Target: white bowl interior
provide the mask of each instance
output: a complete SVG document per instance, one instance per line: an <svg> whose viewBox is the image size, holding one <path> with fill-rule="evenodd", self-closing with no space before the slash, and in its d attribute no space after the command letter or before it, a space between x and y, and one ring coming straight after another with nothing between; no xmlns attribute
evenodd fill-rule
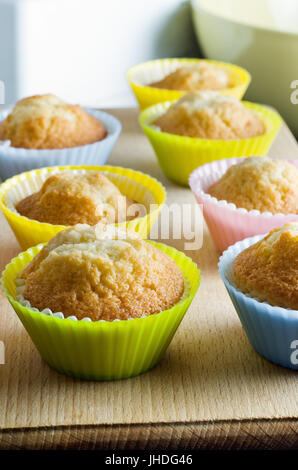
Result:
<svg viewBox="0 0 298 470"><path fill-rule="evenodd" d="M225 18L234 22L250 25L282 32L298 33L298 2L291 0L251 0L247 1L231 0L193 0L194 6L203 9L208 12L220 17Z"/></svg>

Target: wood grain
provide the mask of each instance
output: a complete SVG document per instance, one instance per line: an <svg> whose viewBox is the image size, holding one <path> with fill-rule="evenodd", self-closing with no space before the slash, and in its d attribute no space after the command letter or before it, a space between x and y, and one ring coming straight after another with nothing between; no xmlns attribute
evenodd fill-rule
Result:
<svg viewBox="0 0 298 470"><path fill-rule="evenodd" d="M164 358L156 368L141 376L128 380L100 383L79 381L59 374L49 368L41 359L24 329L1 292L0 297L0 339L5 342L6 364L0 366L0 448L116 448L156 448L197 447L212 448L289 448L298 447L298 430L297 425L298 409L297 374L267 362L255 353L247 339L217 271L218 254L205 227L202 249L187 252L201 269L203 278L199 291ZM137 110L111 110L123 123L123 132L112 153L108 163L137 169L155 176L167 187L168 203L195 203L191 191L168 182L161 172L149 143L141 132L137 122ZM0 270L20 249L3 216L0 216ZM273 157L298 158L298 144L284 125L270 152ZM183 249L186 239L176 240L163 240L179 249Z"/></svg>
<svg viewBox="0 0 298 470"><path fill-rule="evenodd" d="M220 450L277 449L281 450L297 448L297 435L298 431L297 420L255 420L253 421L237 421L186 423L172 423L168 424L150 423L142 425L111 425L69 426L45 428L32 428L2 431L0 441L0 449L57 450L61 449L76 450L132 450L136 449L153 450L170 450L174 451L181 450L206 450L215 449Z"/></svg>

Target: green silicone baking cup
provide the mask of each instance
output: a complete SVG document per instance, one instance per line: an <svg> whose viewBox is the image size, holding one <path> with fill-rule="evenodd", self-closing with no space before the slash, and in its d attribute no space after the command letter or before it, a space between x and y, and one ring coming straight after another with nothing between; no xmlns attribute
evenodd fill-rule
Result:
<svg viewBox="0 0 298 470"><path fill-rule="evenodd" d="M42 357L49 366L62 373L86 380L111 380L127 378L140 374L154 367L163 356L188 308L200 284L200 273L195 263L183 253L163 244L149 241L154 245L166 253L177 263L185 278L185 290L182 299L170 309L142 318L109 322L105 321L94 322L78 321L71 319L62 319L39 312L23 305L16 300L14 280L21 271L42 248L44 244L40 244L21 253L7 265L2 275L2 288L4 292Z"/></svg>
<svg viewBox="0 0 298 470"><path fill-rule="evenodd" d="M168 110L173 102L167 102L161 103L146 109L140 113L139 118L140 125L148 138L154 150L161 168L168 179L173 181L178 184L188 186L189 175L200 166L217 160L236 157L245 157L266 155L271 145L281 126L282 120L278 113L264 106L258 104L243 101L244 106L257 114L263 122L266 128L266 132L262 135L255 137L244 139L214 140L189 137L171 134L163 132L152 126L152 122Z"/></svg>

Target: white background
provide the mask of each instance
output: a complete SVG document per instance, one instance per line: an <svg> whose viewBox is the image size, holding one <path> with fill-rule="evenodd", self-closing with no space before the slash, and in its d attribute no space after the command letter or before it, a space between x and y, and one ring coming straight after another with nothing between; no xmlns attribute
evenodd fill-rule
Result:
<svg viewBox="0 0 298 470"><path fill-rule="evenodd" d="M177 0L0 0L0 80L4 80L6 88L6 105L14 102L22 97L34 94L52 92L68 101L95 106L133 106L135 102L126 82L125 73L129 67L143 61L159 57L188 56L198 56L198 49L191 22L189 2Z"/></svg>

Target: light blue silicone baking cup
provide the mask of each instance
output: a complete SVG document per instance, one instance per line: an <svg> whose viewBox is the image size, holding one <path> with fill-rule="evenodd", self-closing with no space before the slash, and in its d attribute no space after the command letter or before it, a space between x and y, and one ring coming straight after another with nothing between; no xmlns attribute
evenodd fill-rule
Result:
<svg viewBox="0 0 298 470"><path fill-rule="evenodd" d="M229 247L220 258L218 266L219 270L221 276L247 336L252 346L261 356L274 363L287 368L298 370L298 311L279 307L271 305L265 302L261 302L238 290L233 284L233 267L234 261L237 255L246 248L252 245L266 235L259 235L249 238L247 238Z"/></svg>
<svg viewBox="0 0 298 470"><path fill-rule="evenodd" d="M0 177L2 181L17 174L39 168L55 166L76 165L104 165L108 159L111 151L121 131L122 126L119 120L113 116L105 112L88 108L84 108L84 110L102 122L107 131L107 135L103 140L90 144L71 148L59 149L31 149L15 148L5 144L0 145ZM0 113L0 121L4 120L11 110L6 110Z"/></svg>

